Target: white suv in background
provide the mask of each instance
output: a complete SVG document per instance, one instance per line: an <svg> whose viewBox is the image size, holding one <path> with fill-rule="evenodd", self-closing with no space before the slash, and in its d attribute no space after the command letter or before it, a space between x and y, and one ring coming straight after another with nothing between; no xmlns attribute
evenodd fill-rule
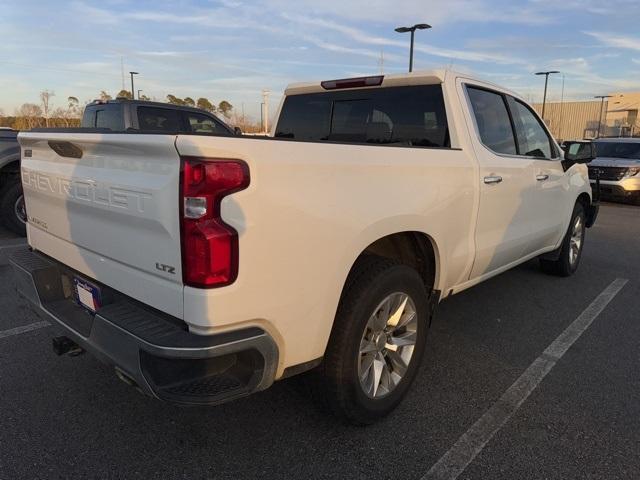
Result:
<svg viewBox="0 0 640 480"><path fill-rule="evenodd" d="M590 181L594 185L598 175L600 179L600 190L602 195L608 197L630 199L640 206L640 138L602 138L595 141L597 157L588 165Z"/></svg>

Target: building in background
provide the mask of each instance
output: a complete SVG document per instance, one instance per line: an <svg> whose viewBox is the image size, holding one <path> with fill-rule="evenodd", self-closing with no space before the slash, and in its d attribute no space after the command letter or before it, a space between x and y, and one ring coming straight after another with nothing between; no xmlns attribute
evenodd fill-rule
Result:
<svg viewBox="0 0 640 480"><path fill-rule="evenodd" d="M547 102L545 109L545 121L555 138L562 140L588 139L597 137L599 122L602 121L600 136L640 136L640 119L637 114L640 107L640 92L626 93L610 93L611 97L604 102L602 110L602 119L600 120L601 104L600 100L573 102ZM540 115L542 110L542 104L533 104L535 109Z"/></svg>

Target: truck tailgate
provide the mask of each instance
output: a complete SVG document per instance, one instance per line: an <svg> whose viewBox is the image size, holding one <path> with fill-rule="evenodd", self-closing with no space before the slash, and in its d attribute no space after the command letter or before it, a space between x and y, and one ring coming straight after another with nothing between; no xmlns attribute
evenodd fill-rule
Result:
<svg viewBox="0 0 640 480"><path fill-rule="evenodd" d="M175 147L175 136L165 135L97 134L80 133L25 133L18 137L23 150L22 178L29 221L28 230L29 242L32 247L100 282L182 319L182 284L179 209L180 160Z"/></svg>

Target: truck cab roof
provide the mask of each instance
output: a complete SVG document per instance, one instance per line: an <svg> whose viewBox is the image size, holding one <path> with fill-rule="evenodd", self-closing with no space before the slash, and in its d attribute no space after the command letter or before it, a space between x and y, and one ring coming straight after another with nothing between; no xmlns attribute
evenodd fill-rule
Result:
<svg viewBox="0 0 640 480"><path fill-rule="evenodd" d="M450 79L463 78L484 84L488 87L504 92L516 97L521 98L518 94L486 80L479 79L469 74L449 69L434 69L408 73L372 76L310 82L302 82L289 84L285 90L285 95L295 95L311 93L321 93L330 90L335 90L361 88L377 88L440 84Z"/></svg>
<svg viewBox="0 0 640 480"><path fill-rule="evenodd" d="M141 106L156 107L168 109L173 109L183 111L191 111L195 113L203 113L209 115L215 115L208 111L195 107L184 105L178 105L164 102L130 99L122 97L117 97L119 98L104 101L97 99L87 105L87 107L98 105L119 104L123 104Z"/></svg>
<svg viewBox="0 0 640 480"><path fill-rule="evenodd" d="M96 100L86 106L81 124L82 128L106 128L112 131L126 131L133 130L160 133L193 133L231 135L236 135L234 129L213 113L196 107L144 100L133 100L125 98L118 98L111 100Z"/></svg>

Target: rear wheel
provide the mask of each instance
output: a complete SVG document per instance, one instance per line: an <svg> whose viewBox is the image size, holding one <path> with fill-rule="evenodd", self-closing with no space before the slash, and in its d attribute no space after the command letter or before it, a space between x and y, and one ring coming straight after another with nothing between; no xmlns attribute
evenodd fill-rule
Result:
<svg viewBox="0 0 640 480"><path fill-rule="evenodd" d="M5 226L13 232L21 236L26 236L26 223L27 219L24 199L22 185L18 176L16 176L9 179L0 193L0 218Z"/></svg>
<svg viewBox="0 0 640 480"><path fill-rule="evenodd" d="M586 224L586 216L584 208L582 204L578 202L574 208L568 230L562 242L557 260L540 259L541 268L546 273L565 277L570 276L577 271L580 261L584 244Z"/></svg>
<svg viewBox="0 0 640 480"><path fill-rule="evenodd" d="M428 324L428 294L422 279L415 269L385 259L373 257L364 260L353 272L340 304L324 361L317 373L325 402L337 416L350 423L362 425L372 423L390 413L400 402L407 392L419 368L425 347Z"/></svg>

